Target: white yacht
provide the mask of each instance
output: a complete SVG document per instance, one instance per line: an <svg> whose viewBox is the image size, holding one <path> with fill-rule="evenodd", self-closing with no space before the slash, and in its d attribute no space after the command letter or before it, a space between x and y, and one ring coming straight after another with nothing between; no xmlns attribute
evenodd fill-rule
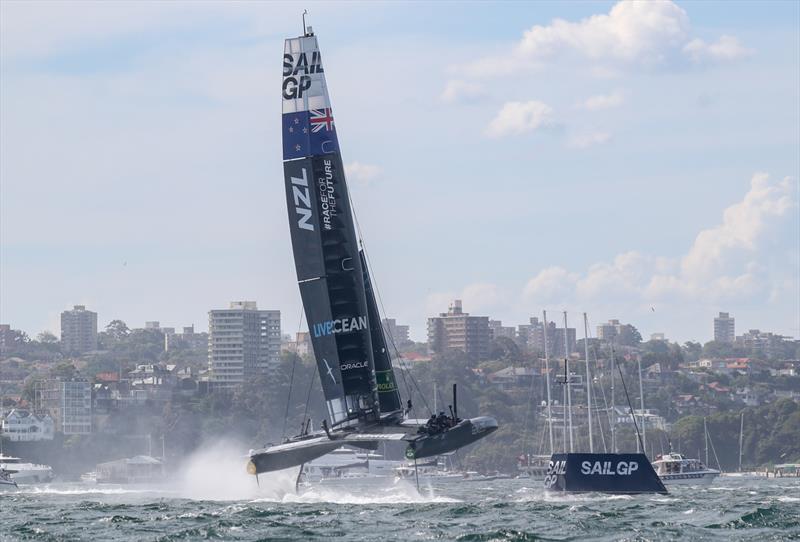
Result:
<svg viewBox="0 0 800 542"><path fill-rule="evenodd" d="M663 455L658 455L652 464L658 476L665 485L690 485L709 484L720 474L719 470L708 468L704 463L697 459L688 459L678 453L670 453Z"/></svg>
<svg viewBox="0 0 800 542"><path fill-rule="evenodd" d="M53 477L52 469L49 465L36 464L24 461L17 457L0 455L0 469L4 470L12 481L18 483L26 484L47 482L51 481Z"/></svg>
<svg viewBox="0 0 800 542"><path fill-rule="evenodd" d="M301 478L302 482L327 483L344 479L378 478L391 477L394 473L394 467L403 462L387 460L381 455L376 453L363 451L345 447L341 447L323 456L305 464Z"/></svg>

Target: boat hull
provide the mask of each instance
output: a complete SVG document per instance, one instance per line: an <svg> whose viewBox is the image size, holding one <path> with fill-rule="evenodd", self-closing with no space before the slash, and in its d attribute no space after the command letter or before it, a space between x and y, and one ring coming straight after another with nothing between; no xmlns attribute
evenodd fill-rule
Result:
<svg viewBox="0 0 800 542"><path fill-rule="evenodd" d="M332 441L322 437L304 442L300 442L298 446L274 447L252 453L247 468L248 472L255 475L263 473L281 470L301 465L319 458L339 448L343 444L340 440Z"/></svg>
<svg viewBox="0 0 800 542"><path fill-rule="evenodd" d="M710 485L719 474L718 472L702 472L700 473L668 474L660 476L661 481L667 486L684 485Z"/></svg>
<svg viewBox="0 0 800 542"><path fill-rule="evenodd" d="M596 492L616 494L667 493L667 489L657 475L645 454L639 453L602 454L598 453L562 453L552 455L548 474L543 484L547 491L568 492Z"/></svg>
<svg viewBox="0 0 800 542"><path fill-rule="evenodd" d="M495 431L498 427L497 421L490 417L479 417L471 419L463 420L453 427L444 432L432 435L424 435L410 441L405 456L410 459L418 459L446 454L483 438Z"/></svg>

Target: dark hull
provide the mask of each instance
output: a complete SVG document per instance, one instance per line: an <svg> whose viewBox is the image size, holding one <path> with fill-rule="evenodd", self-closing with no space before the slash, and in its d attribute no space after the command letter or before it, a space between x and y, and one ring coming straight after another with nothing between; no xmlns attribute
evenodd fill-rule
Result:
<svg viewBox="0 0 800 542"><path fill-rule="evenodd" d="M655 472L645 454L562 453L552 455L544 485L547 491L574 492L597 492L617 494L629 494L652 493L666 494L667 490Z"/></svg>
<svg viewBox="0 0 800 542"><path fill-rule="evenodd" d="M496 420L490 417L481 417L472 419L463 420L453 427L441 433L432 435L423 435L409 442L409 446L405 455L410 459L418 459L445 454L472 443L494 432L498 426Z"/></svg>
<svg viewBox="0 0 800 542"><path fill-rule="evenodd" d="M342 446L342 441L332 441L328 441L294 449L286 450L269 451L269 450L251 455L247 470L252 474L258 474L291 468L313 460L323 456Z"/></svg>
<svg viewBox="0 0 800 542"><path fill-rule="evenodd" d="M375 425L361 429L357 432L331 432L330 437L324 433L316 433L282 444L251 452L247 471L251 474L259 474L298 466L327 454L344 445L368 449L375 449L380 441L407 441L409 445L405 455L409 458L423 458L448 453L478 440L497 430L497 421L489 417L479 417L459 422L456 426L436 435L424 435L416 432L417 426L387 425Z"/></svg>

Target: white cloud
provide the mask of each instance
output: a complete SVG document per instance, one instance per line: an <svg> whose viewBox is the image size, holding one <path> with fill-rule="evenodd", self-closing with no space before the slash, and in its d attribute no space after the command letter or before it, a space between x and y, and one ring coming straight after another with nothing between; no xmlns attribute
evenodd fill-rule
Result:
<svg viewBox="0 0 800 542"><path fill-rule="evenodd" d="M595 132L590 132L579 134L572 136L568 142L568 147L579 149L584 149L592 146L606 143L611 140L611 133L597 131Z"/></svg>
<svg viewBox="0 0 800 542"><path fill-rule="evenodd" d="M791 179L771 181L766 174L760 173L753 176L749 190L742 200L724 210L722 223L700 232L685 255L678 259L659 258L632 251L617 255L613 261L593 264L583 273L570 272L560 267L545 268L529 280L523 291L525 299L541 301L583 302L612 299L616 303L626 302L642 305L657 301L681 301L689 304L702 300L712 302L768 298L771 291L796 291L797 269L770 269L765 265L770 249L766 246L775 232L786 225L785 221L797 207Z"/></svg>
<svg viewBox="0 0 800 542"><path fill-rule="evenodd" d="M487 92L483 86L477 83L461 80L450 80L447 83L441 95L441 100L446 103L465 103L477 101L487 96Z"/></svg>
<svg viewBox="0 0 800 542"><path fill-rule="evenodd" d="M679 279L688 282L698 289L702 289L705 281L714 280L727 270L732 259L739 254L752 255L757 251L759 242L773 223L788 213L796 204L792 197L792 183L788 177L778 182L771 182L767 173L758 173L753 176L750 189L742 201L730 206L724 211L722 224L699 233L688 253L682 258ZM749 269L747 273L752 274L754 269Z"/></svg>
<svg viewBox="0 0 800 542"><path fill-rule="evenodd" d="M382 170L379 166L362 163L355 161L345 165L345 171L348 178L352 181L366 184L370 183L380 176Z"/></svg>
<svg viewBox="0 0 800 542"><path fill-rule="evenodd" d="M729 61L734 60L748 56L752 54L752 50L746 48L740 43L736 37L723 35L715 42L711 43L707 43L703 40L698 38L692 40L685 45L683 50L694 62L698 63L706 61Z"/></svg>
<svg viewBox="0 0 800 542"><path fill-rule="evenodd" d="M591 111L594 111L619 107L624 101L624 94L620 91L616 91L606 95L598 95L592 96L579 105L584 109Z"/></svg>
<svg viewBox="0 0 800 542"><path fill-rule="evenodd" d="M568 272L566 269L558 266L552 266L544 269L528 281L524 288L523 292L524 298L540 300L543 302L562 301L571 294L579 277L577 274Z"/></svg>
<svg viewBox="0 0 800 542"><path fill-rule="evenodd" d="M688 31L689 21L685 11L674 3L667 1L648 1L628 2L618 2L607 15L595 15L575 23L556 18L549 26L535 26L525 32L517 51L528 57L547 57L566 50L571 50L590 58L615 58L627 61L656 61L662 58L666 49L682 42Z"/></svg>
<svg viewBox="0 0 800 542"><path fill-rule="evenodd" d="M696 39L690 41L690 22L686 11L673 2L666 0L618 1L607 14L597 14L575 22L556 18L546 25L535 25L523 33L522 39L513 46L510 54L479 58L463 66L458 66L458 71L474 77L489 77L516 72L522 69L541 65L556 58L568 56L592 62L592 73L616 73L614 67L654 66L667 63L671 59L680 60L682 50L693 57L697 56L710 60L729 60L742 56L746 51L733 36L724 36L711 45Z"/></svg>
<svg viewBox="0 0 800 542"><path fill-rule="evenodd" d="M490 137L495 138L513 134L520 134L532 131L552 123L553 108L539 101L515 102L505 103L501 109L487 127L486 134Z"/></svg>

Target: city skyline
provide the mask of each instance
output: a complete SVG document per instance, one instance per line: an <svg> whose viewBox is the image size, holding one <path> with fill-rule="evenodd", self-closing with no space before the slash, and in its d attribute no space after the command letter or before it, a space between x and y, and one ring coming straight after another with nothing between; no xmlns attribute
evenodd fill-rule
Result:
<svg viewBox="0 0 800 542"><path fill-rule="evenodd" d="M703 343L716 340L717 324L720 317L730 318L731 323L735 318L735 314L728 311L710 315L708 319L708 336L699 336L679 341L670 336L662 330L649 330L641 328L636 322L625 320L624 316L597 320L587 313L590 339L604 339L601 328L606 328L611 325L633 326L641 334L643 343L657 336L662 336L658 339L681 344L687 341ZM175 325L162 325L163 320L146 320L139 326L136 322L117 317L111 317L106 320L91 311L91 307L75 306L96 316L97 332L102 332L108 324L115 320L122 320L131 329L154 329L168 334L175 333L175 329L191 330L198 333L210 333L209 327L205 329L195 323L169 322ZM382 316L382 325L397 328L403 337L408 336L413 342L424 343L428 342L430 321L445 315L449 311L444 311L425 317L428 323L422 329L418 330L390 316ZM525 335L531 326L530 320L538 321L537 325L541 324L542 312L530 316L527 320L517 321L493 320L491 314L475 314L465 310L463 314L487 319L487 329L491 329L493 324L502 323L504 328L509 327L514 330L515 338L520 334ZM290 329L283 326L284 313L280 309L266 308L259 311L265 313L277 313L280 318L280 330L282 338L290 337L294 338L297 333L308 334L307 326L303 325L301 329ZM763 326L744 325L735 327L731 324L731 339L722 342L732 342L734 337L738 338L751 331L756 331L781 334ZM583 313L567 311L568 326L576 331L574 340L583 339ZM257 306L259 301L229 301L226 307L215 307L207 311L205 321L208 322L214 312L227 312L232 306L248 304ZM563 330L564 311L555 311L544 309L547 313L547 324ZM55 329L40 330L38 333L23 329L32 339L41 331L48 331L58 336L60 330L63 337L63 330ZM462 300L455 299L450 302L450 311L454 303L460 303ZM5 322L1 323L13 329L21 329ZM784 336L791 340L800 338L792 335ZM65 309L61 315L71 312L75 310ZM399 335L394 340L399 341Z"/></svg>
<svg viewBox="0 0 800 542"><path fill-rule="evenodd" d="M754 328L800 337L798 173L798 65L797 4L638 3L588 2L464 6L459 11L436 5L369 4L313 5L309 19L326 51L326 69L352 195L386 315L410 326L413 339L423 339L426 318L444 311L451 299L463 299L465 311L516 325L547 311L571 310L571 322L586 310L594 325L613 317L636 324L643 336L662 331L672 341L711 340L711 319L722 310L735 315L738 330ZM297 331L301 313L290 249L280 165L279 71L283 37L299 33L300 11L292 4L31 4L0 3L0 321L29 332L57 331L60 312L80 304L98 313L101 327L111 319L203 325L209 310L233 299L251 299L282 312L287 332ZM388 107L392 121L373 122Z"/></svg>

